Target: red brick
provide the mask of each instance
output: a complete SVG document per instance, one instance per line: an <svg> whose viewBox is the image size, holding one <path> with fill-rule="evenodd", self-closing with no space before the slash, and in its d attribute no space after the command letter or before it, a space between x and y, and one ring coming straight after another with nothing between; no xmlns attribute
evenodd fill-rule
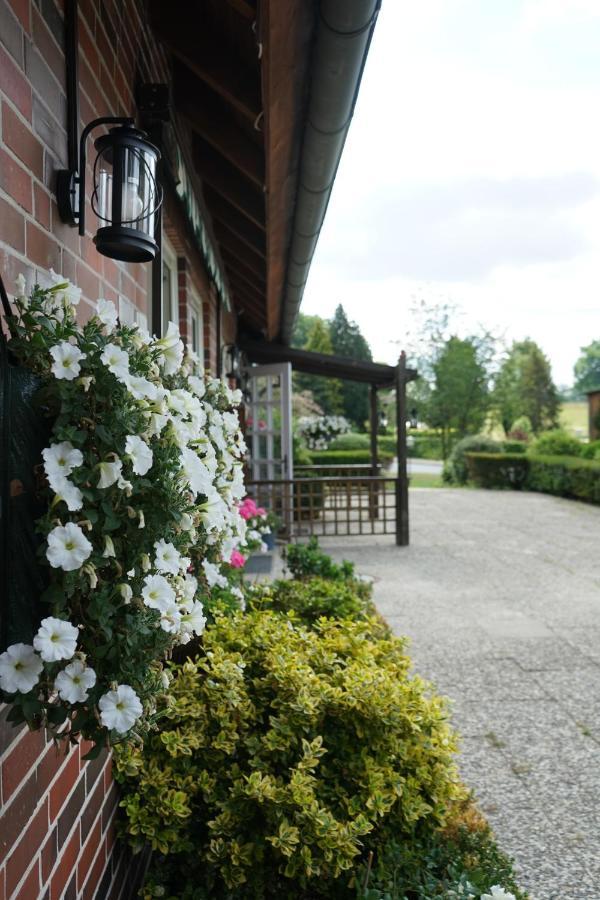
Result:
<svg viewBox="0 0 600 900"><path fill-rule="evenodd" d="M32 197L32 182L29 173L12 157L7 153L4 149L0 148L0 188L8 194L21 206L29 213L33 212Z"/></svg>
<svg viewBox="0 0 600 900"><path fill-rule="evenodd" d="M61 255L60 248L56 241L45 232L32 222L27 222L26 234L27 238L27 255L34 263L42 268L47 270L51 268L60 273L61 265Z"/></svg>
<svg viewBox="0 0 600 900"><path fill-rule="evenodd" d="M50 889L50 900L59 900L67 883L75 869L75 867L80 848L80 838L79 829L76 829L73 835L63 850L61 854L59 862L51 880Z"/></svg>
<svg viewBox="0 0 600 900"><path fill-rule="evenodd" d="M29 0L8 0L9 3L25 30L29 33L30 31L30 4Z"/></svg>
<svg viewBox="0 0 600 900"><path fill-rule="evenodd" d="M41 185L34 183L33 187L34 195L34 212L36 220L46 229L50 230L51 225L50 208L51 210L50 196Z"/></svg>
<svg viewBox="0 0 600 900"><path fill-rule="evenodd" d="M2 225L1 236L2 240L21 253L25 253L25 220L23 215L0 196L0 221Z"/></svg>
<svg viewBox="0 0 600 900"><path fill-rule="evenodd" d="M104 846L102 846L90 872L83 892L83 900L94 900L106 863Z"/></svg>
<svg viewBox="0 0 600 900"><path fill-rule="evenodd" d="M84 263L78 261L77 268L77 275L76 282L77 286L81 288L83 293L87 298L95 303L99 296L99 282L98 275L90 270ZM100 267L100 262L97 263Z"/></svg>
<svg viewBox="0 0 600 900"><path fill-rule="evenodd" d="M55 820L70 793L78 780L79 774L79 761L77 751L73 752L68 760L61 770L50 792L50 818L51 822Z"/></svg>
<svg viewBox="0 0 600 900"><path fill-rule="evenodd" d="M6 865L6 889L9 896L13 893L37 852L47 832L48 826L48 803L47 799L29 824L18 845L9 858Z"/></svg>
<svg viewBox="0 0 600 900"><path fill-rule="evenodd" d="M34 41L40 53L63 88L65 87L66 78L65 63L64 55L59 48L50 31L46 23L34 6L33 9L33 35Z"/></svg>
<svg viewBox="0 0 600 900"><path fill-rule="evenodd" d="M36 177L41 180L43 176L43 147L31 131L8 105L4 103L2 111L2 131L3 141Z"/></svg>
<svg viewBox="0 0 600 900"><path fill-rule="evenodd" d="M98 78L100 70L100 60L97 47L86 25L80 21L79 33L80 53L81 57L86 60L93 74ZM80 19L83 17L80 12Z"/></svg>
<svg viewBox="0 0 600 900"><path fill-rule="evenodd" d="M98 820L90 832L88 836L78 862L77 869L77 891L81 890L91 870L94 859L102 841L100 820Z"/></svg>
<svg viewBox="0 0 600 900"><path fill-rule="evenodd" d="M53 234L57 241L66 246L74 255L79 256L80 248L80 242L78 229L63 222L59 216L57 204L51 200L51 206L53 229Z"/></svg>
<svg viewBox="0 0 600 900"><path fill-rule="evenodd" d="M43 847L41 854L41 859L42 879L44 884L47 882L53 869L58 856L57 837L58 828L54 828Z"/></svg>
<svg viewBox="0 0 600 900"><path fill-rule="evenodd" d="M38 765L37 774L38 786L41 794L45 792L54 778L66 761L69 755L69 744L55 746L53 743L48 749L45 755L40 761Z"/></svg>
<svg viewBox="0 0 600 900"><path fill-rule="evenodd" d="M32 111L32 96L31 87L24 75L7 53L0 45L0 92L5 93L27 120L31 121Z"/></svg>
<svg viewBox="0 0 600 900"><path fill-rule="evenodd" d="M40 896L39 864L36 862L18 892L14 896L11 900L31 900Z"/></svg>
<svg viewBox="0 0 600 900"><path fill-rule="evenodd" d="M3 762L2 769L2 777L3 803L7 802L19 785L31 772L45 747L45 740L43 732L33 731L25 733L23 737Z"/></svg>
<svg viewBox="0 0 600 900"><path fill-rule="evenodd" d="M15 845L23 830L36 809L39 797L35 772L20 789L0 818L0 865L5 858Z"/></svg>

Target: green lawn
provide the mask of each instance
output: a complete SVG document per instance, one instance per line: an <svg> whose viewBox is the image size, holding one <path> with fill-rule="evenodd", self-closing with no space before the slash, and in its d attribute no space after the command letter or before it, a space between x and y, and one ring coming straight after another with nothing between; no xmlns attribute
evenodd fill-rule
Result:
<svg viewBox="0 0 600 900"><path fill-rule="evenodd" d="M563 428L580 438L588 438L588 405L586 401L581 402L569 402L562 404L560 412L560 423Z"/></svg>
<svg viewBox="0 0 600 900"><path fill-rule="evenodd" d="M442 480L441 475L428 473L416 473L409 476L409 487L428 488L440 488L446 486Z"/></svg>

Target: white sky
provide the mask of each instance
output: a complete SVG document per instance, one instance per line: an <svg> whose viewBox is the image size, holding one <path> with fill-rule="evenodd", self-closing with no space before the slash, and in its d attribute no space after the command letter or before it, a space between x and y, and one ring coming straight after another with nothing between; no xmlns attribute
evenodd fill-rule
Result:
<svg viewBox="0 0 600 900"><path fill-rule="evenodd" d="M339 302L360 326L380 361L393 362L410 327L408 310L413 298L456 302L466 310L464 332L483 324L510 339L529 336L538 342L551 359L556 382L569 384L580 347L600 335L600 0L383 0L356 110L303 301L302 312L330 316Z"/></svg>

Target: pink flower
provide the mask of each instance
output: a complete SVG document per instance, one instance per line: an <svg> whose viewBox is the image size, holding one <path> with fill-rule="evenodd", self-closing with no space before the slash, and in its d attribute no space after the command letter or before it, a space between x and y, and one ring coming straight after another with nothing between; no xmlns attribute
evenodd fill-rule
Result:
<svg viewBox="0 0 600 900"><path fill-rule="evenodd" d="M249 497L246 497L239 508L239 512L242 517L246 520L253 517L257 512L257 508L255 503L253 499Z"/></svg>
<svg viewBox="0 0 600 900"><path fill-rule="evenodd" d="M246 560L242 553L238 550L234 550L231 555L229 563L235 568L242 568L245 564Z"/></svg>
<svg viewBox="0 0 600 900"><path fill-rule="evenodd" d="M256 509L256 513L255 514L262 517L267 515L266 510L266 509L261 507L257 507Z"/></svg>

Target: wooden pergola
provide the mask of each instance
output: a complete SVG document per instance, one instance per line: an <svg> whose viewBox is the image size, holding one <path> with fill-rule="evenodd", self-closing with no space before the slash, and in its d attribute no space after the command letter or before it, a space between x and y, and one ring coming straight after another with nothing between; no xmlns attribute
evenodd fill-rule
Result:
<svg viewBox="0 0 600 900"><path fill-rule="evenodd" d="M398 475L396 482L396 543L400 546L408 546L409 539L408 483L406 430L407 418L406 384L418 377L417 371L406 366L406 357L403 350L395 367L388 365L289 347L276 343L267 343L241 337L238 344L250 363L263 364L289 362L294 370L309 374L364 383L370 386L370 432L371 472L375 476L379 469L377 437L378 431L377 393L379 389L391 388L396 390L397 446Z"/></svg>

